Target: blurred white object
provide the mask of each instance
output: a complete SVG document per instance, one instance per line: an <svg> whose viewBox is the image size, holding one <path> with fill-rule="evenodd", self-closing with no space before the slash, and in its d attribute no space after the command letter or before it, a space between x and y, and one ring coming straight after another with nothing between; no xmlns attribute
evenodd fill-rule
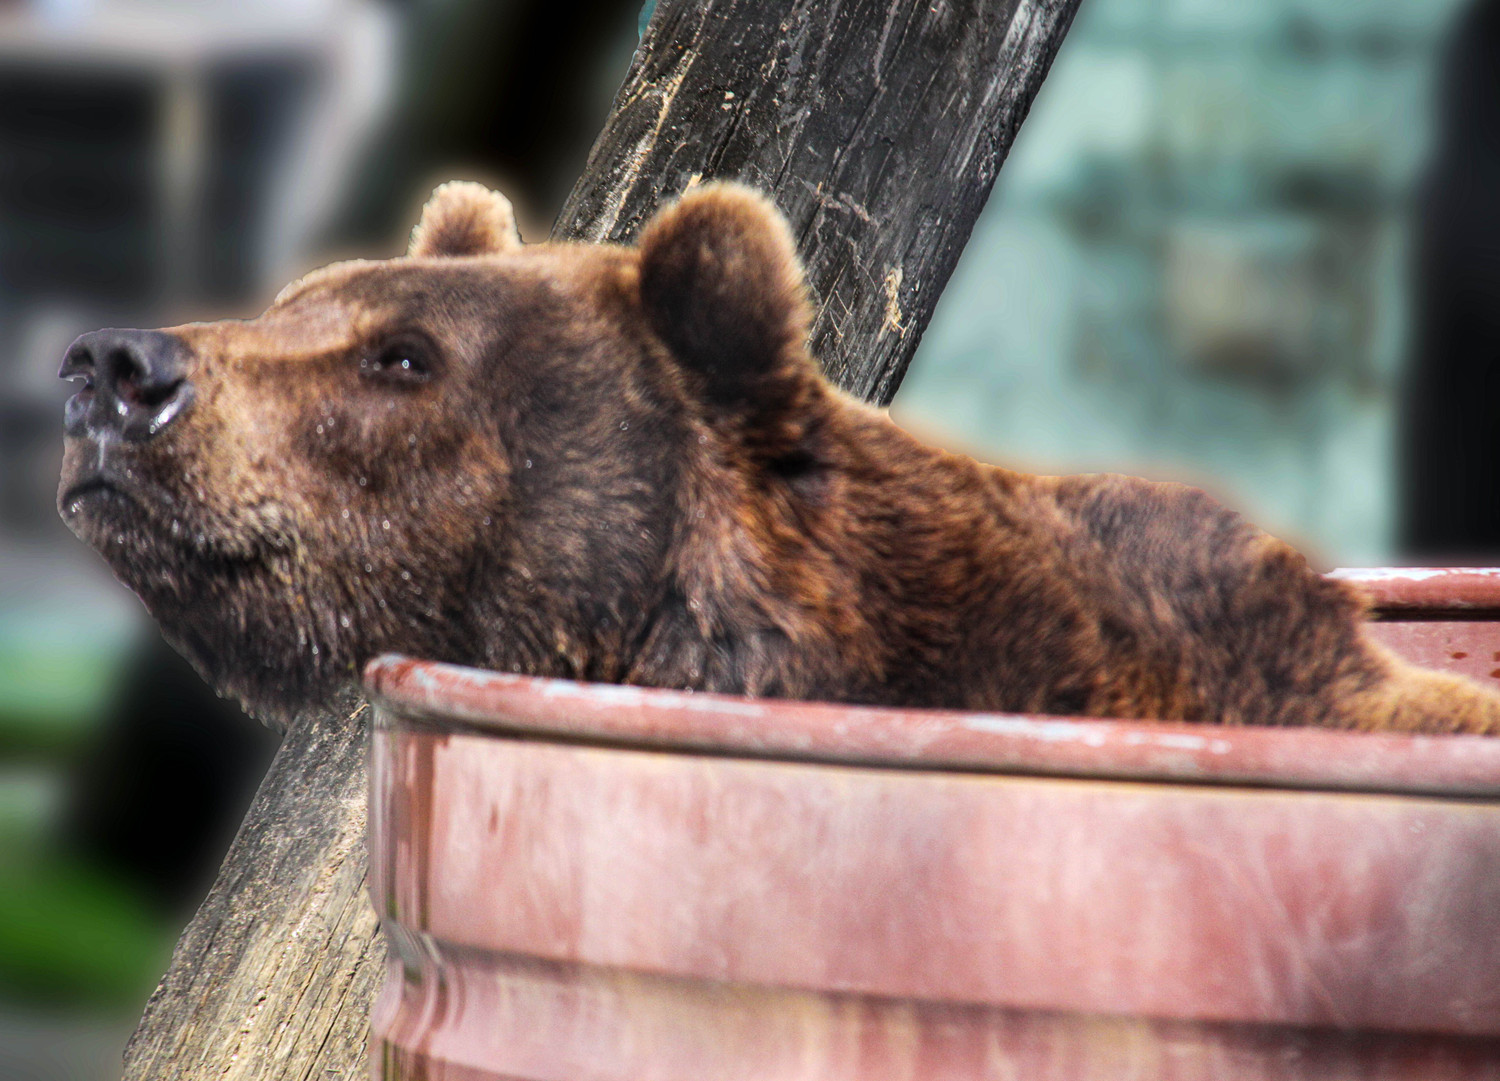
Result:
<svg viewBox="0 0 1500 1081"><path fill-rule="evenodd" d="M268 288L303 270L309 238L331 210L355 151L389 103L397 59L394 15L387 6L367 0L259 0L255 2L173 2L169 0L50 0L36 5L0 11L0 69L24 65L31 70L54 68L57 74L132 73L154 82L159 89L158 166L166 219L162 224L167 300L190 290L196 273L191 265L192 240L200 229L209 132L215 120L208 84L221 67L246 60L285 60L303 63L311 75L268 175L273 177L265 228L252 255L259 287Z"/></svg>

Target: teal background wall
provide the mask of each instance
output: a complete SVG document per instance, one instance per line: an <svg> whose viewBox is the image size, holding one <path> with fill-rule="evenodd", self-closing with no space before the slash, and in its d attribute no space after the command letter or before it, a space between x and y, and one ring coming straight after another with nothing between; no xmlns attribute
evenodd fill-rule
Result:
<svg viewBox="0 0 1500 1081"><path fill-rule="evenodd" d="M1450 0L1346 0L1334 3L1237 3L1226 0L1086 0L896 399L896 418L963 443L991 460L1047 472L1115 470L1198 483L1331 564L1369 564L1393 557L1393 411L1406 331L1405 222L1431 129L1432 60L1459 5Z"/></svg>

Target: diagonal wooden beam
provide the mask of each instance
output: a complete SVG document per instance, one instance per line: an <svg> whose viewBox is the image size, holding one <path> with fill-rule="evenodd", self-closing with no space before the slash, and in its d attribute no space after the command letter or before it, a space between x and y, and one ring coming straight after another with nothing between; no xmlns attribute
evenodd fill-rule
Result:
<svg viewBox="0 0 1500 1081"><path fill-rule="evenodd" d="M1078 0L792 0L664 0L657 8L585 170L559 215L555 238L629 241L660 204L703 178L736 178L769 193L791 221L818 308L811 344L831 378L856 395L883 405L892 399L1015 137L1078 6Z"/></svg>
<svg viewBox="0 0 1500 1081"><path fill-rule="evenodd" d="M584 173L557 221L558 237L628 240L661 201L700 179L735 176L770 192L792 221L819 308L812 341L832 377L853 392L884 404L894 394L1008 149L1076 9L1077 0L664 0L657 9ZM365 893L366 711L352 701L310 712L290 728L214 886L184 935L125 1055L127 1080L302 1081L364 1077L368 1015L386 958Z"/></svg>

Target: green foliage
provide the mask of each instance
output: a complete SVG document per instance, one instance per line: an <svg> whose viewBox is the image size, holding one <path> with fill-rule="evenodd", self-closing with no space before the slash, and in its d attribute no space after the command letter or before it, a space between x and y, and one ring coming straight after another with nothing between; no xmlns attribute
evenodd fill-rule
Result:
<svg viewBox="0 0 1500 1081"><path fill-rule="evenodd" d="M66 612L0 611L0 997L41 1005L82 1009L139 1008L169 956L173 933L130 884L58 847L53 822L68 761L96 729L120 673L126 639L107 630L83 633Z"/></svg>
<svg viewBox="0 0 1500 1081"><path fill-rule="evenodd" d="M24 998L34 1003L98 1007L140 1005L168 960L173 936L132 888L101 870L44 847L33 838L0 834L0 995Z"/></svg>
<svg viewBox="0 0 1500 1081"><path fill-rule="evenodd" d="M66 614L23 610L0 610L0 760L17 755L61 757L80 744L96 726L110 695L117 684L129 639L118 627L87 631Z"/></svg>

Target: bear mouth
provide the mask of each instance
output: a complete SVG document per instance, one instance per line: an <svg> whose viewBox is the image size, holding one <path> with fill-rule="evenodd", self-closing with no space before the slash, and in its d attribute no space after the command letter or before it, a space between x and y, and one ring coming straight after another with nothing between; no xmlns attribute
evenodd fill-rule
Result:
<svg viewBox="0 0 1500 1081"><path fill-rule="evenodd" d="M100 502L105 504L118 503L140 510L139 501L113 478L102 473L94 473L75 482L67 488L59 498L59 504L65 517L70 519L83 514L89 504Z"/></svg>
<svg viewBox="0 0 1500 1081"><path fill-rule="evenodd" d="M106 468L91 470L73 480L62 492L58 500L59 511L70 528L84 540L103 552L125 535L156 550L175 550L179 559L193 547L191 533L183 520L186 508L180 507L172 494L142 481L137 475L127 479Z"/></svg>
<svg viewBox="0 0 1500 1081"><path fill-rule="evenodd" d="M200 505L145 473L139 464L122 471L92 465L68 480L57 500L60 514L72 532L115 564L128 542L131 560L119 572L138 592L143 585L142 573L163 567L211 574L230 571L242 574L256 565L287 557L290 547L283 539L248 530L239 535L225 535L223 522Z"/></svg>

